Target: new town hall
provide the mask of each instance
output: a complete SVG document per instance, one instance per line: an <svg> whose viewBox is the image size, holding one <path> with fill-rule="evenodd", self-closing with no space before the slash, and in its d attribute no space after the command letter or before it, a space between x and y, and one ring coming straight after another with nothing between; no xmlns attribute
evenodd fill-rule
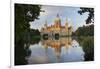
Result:
<svg viewBox="0 0 100 69"><path fill-rule="evenodd" d="M72 26L69 26L68 21L67 19L65 23L64 24L66 25L62 26L61 24L61 20L59 16L59 14L57 14L56 18L54 20L54 24L50 26L47 25L47 21L45 22L44 27L41 28L41 32L40 30L42 37L43 35L52 36L57 36L55 35L62 36L71 36L72 34Z"/></svg>

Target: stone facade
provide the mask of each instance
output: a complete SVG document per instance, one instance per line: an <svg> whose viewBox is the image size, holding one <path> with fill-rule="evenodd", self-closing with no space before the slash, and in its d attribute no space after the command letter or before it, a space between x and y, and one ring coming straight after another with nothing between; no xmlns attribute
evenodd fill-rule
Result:
<svg viewBox="0 0 100 69"><path fill-rule="evenodd" d="M47 20L45 23L43 28L41 28L41 32L40 30L42 36L46 34L47 35L51 37L52 36L57 36L55 35L64 36L71 36L72 34L72 26L69 26L67 19L65 24L64 22L65 25L63 27L61 24L61 20L58 14L57 15L57 16L54 21L54 24L50 26L47 25Z"/></svg>

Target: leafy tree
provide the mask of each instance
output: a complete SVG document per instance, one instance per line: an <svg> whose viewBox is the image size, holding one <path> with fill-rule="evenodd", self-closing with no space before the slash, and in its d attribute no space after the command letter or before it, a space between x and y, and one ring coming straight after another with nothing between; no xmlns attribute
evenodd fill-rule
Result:
<svg viewBox="0 0 100 69"><path fill-rule="evenodd" d="M36 36L40 36L40 33L38 29L30 29L30 34Z"/></svg>
<svg viewBox="0 0 100 69"><path fill-rule="evenodd" d="M80 36L94 36L94 25L92 24L93 25L85 26L83 24L83 27L79 27L75 32L75 35Z"/></svg>
<svg viewBox="0 0 100 69"><path fill-rule="evenodd" d="M28 52L26 51L30 51L28 49L28 47L29 43L28 45L30 34L30 26L29 22L31 21L35 21L33 20L38 19L38 17L40 14L41 10L41 6L39 5L24 4L15 4L14 8L15 6L15 65L18 65L27 64L27 62L25 58L25 56L30 55L26 53ZM28 44L26 45L27 47L25 48L24 47L25 43Z"/></svg>
<svg viewBox="0 0 100 69"><path fill-rule="evenodd" d="M93 23L94 23L94 8L84 8L82 6L78 12L81 16L82 14L88 12L88 18L86 20L86 24Z"/></svg>
<svg viewBox="0 0 100 69"><path fill-rule="evenodd" d="M15 40L16 42L20 40L22 37L23 39L23 35L24 35L28 32L30 28L30 24L28 23L31 21L35 21L33 20L38 19L39 13L40 15L41 7L40 5L36 5L24 4L15 4ZM25 32L26 32L26 33L25 34Z"/></svg>

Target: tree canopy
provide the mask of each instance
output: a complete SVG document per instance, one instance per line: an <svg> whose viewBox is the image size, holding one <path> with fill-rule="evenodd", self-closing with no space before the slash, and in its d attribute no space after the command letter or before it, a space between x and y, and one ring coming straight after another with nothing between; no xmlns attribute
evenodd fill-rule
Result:
<svg viewBox="0 0 100 69"><path fill-rule="evenodd" d="M29 23L30 21L34 21L36 19L40 19L38 17L40 14L41 10L41 6L39 5L23 4L15 4L15 35L16 41L18 41L22 38L23 40L23 34L24 36L25 32L27 33L30 29L30 24Z"/></svg>
<svg viewBox="0 0 100 69"><path fill-rule="evenodd" d="M80 10L77 12L81 15L84 13L88 12L88 18L86 20L86 24L93 23L94 23L94 8L86 8L80 7Z"/></svg>
<svg viewBox="0 0 100 69"><path fill-rule="evenodd" d="M29 22L31 21L35 21L33 20L38 19L38 17L40 14L41 10L41 6L39 5L24 4L16 4L14 5L15 9L14 12L15 10L15 65L18 65L27 64L27 59L26 61L25 56L29 56L30 52L31 53L28 48L29 47L28 44L29 46L28 42L30 42L30 38L29 40L30 36L30 26ZM27 47L26 48L24 47L25 43Z"/></svg>
<svg viewBox="0 0 100 69"><path fill-rule="evenodd" d="M94 36L94 25L92 24L93 25L85 26L83 24L83 27L79 27L75 32L75 35L80 36Z"/></svg>

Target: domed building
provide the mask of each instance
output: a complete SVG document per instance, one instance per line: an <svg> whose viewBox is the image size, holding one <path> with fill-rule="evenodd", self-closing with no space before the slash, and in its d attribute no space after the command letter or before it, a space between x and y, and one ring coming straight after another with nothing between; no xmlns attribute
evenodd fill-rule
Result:
<svg viewBox="0 0 100 69"><path fill-rule="evenodd" d="M68 20L66 20L66 23L63 23L66 25L62 26L61 24L61 20L58 13L54 21L54 24L50 26L47 25L47 20L45 23L43 28L41 28L41 29L40 33L41 31L41 36L44 36L45 35L49 37L56 36L71 36L72 34L72 26L70 25L69 27Z"/></svg>

